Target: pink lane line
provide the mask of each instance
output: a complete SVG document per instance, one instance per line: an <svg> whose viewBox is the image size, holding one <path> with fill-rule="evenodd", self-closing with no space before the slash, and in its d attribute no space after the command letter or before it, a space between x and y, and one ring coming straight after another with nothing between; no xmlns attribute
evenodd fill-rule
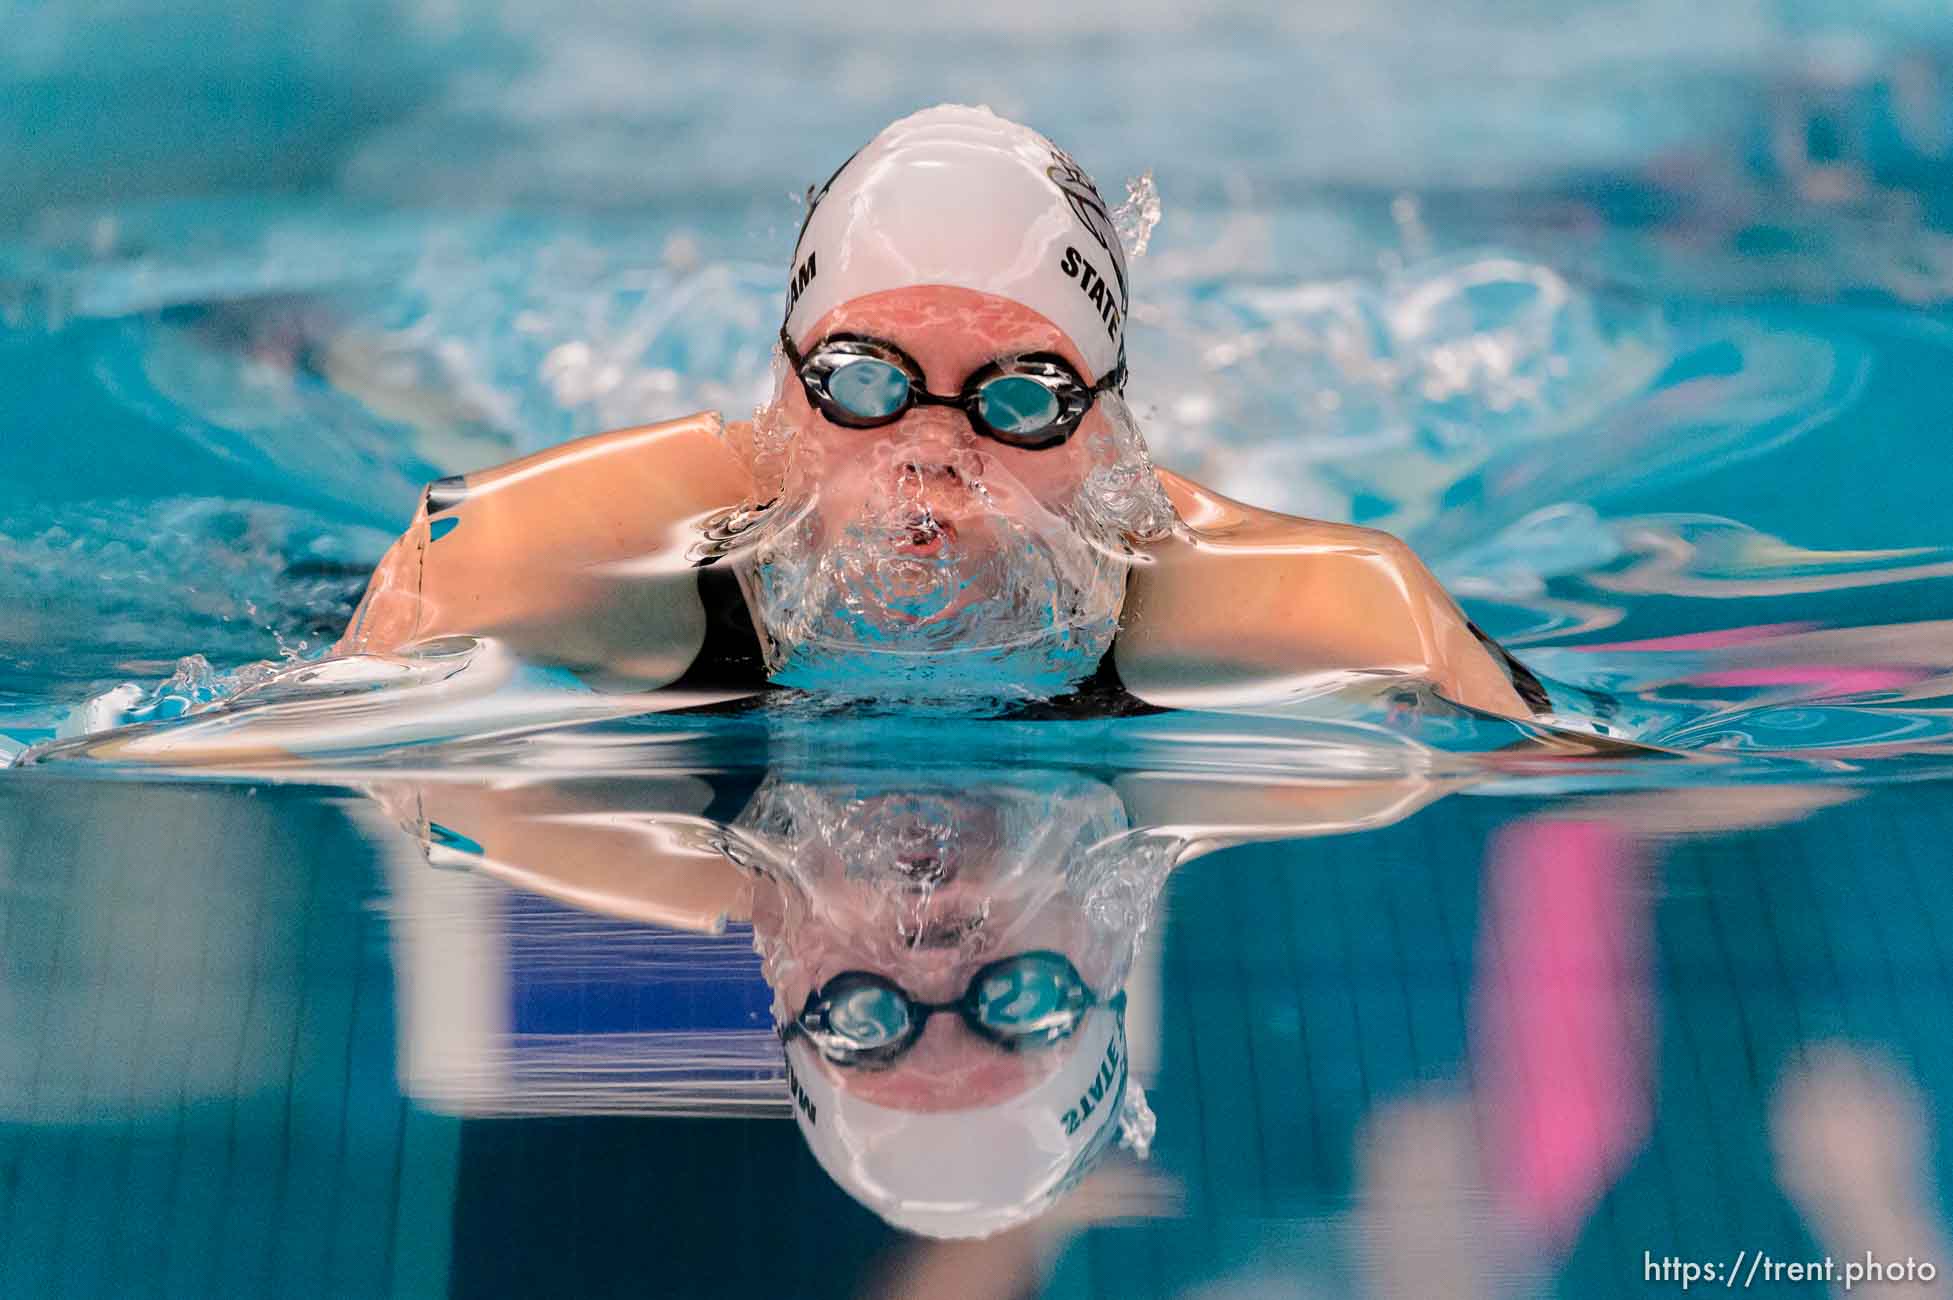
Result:
<svg viewBox="0 0 1953 1300"><path fill-rule="evenodd" d="M1823 625L1816 622L1787 622L1774 624L1752 625L1707 632L1631 641L1595 644L1568 648L1583 652L1696 650L1722 648L1772 639L1776 637L1819 629Z"/></svg>
<svg viewBox="0 0 1953 1300"><path fill-rule="evenodd" d="M1771 668L1761 667L1696 674L1685 679L1689 684L1709 686L1750 687L1793 685L1818 685L1830 694L1847 694L1906 686L1922 680L1927 674L1922 670L1890 668L1812 665Z"/></svg>
<svg viewBox="0 0 1953 1300"><path fill-rule="evenodd" d="M1509 1211L1549 1248L1564 1249L1644 1140L1649 1128L1653 1005L1641 856L1632 838L1605 822L1540 819L1509 826L1493 841L1474 983L1472 1052L1496 1192Z"/></svg>

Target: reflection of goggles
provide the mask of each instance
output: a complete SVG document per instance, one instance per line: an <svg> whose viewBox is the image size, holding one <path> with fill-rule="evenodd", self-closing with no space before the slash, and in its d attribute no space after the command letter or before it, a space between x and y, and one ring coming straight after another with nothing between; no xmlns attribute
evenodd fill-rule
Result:
<svg viewBox="0 0 1953 1300"><path fill-rule="evenodd" d="M998 359L972 373L957 396L940 396L927 391L921 367L895 344L855 334L831 334L803 358L784 328L780 334L786 358L796 371L811 402L832 422L850 428L873 428L893 423L915 406L948 406L962 410L977 433L1017 448L1036 450L1058 445L1069 438L1100 393L1120 388L1125 376L1123 361L1094 385L1087 385L1072 366L1057 353L1039 352Z"/></svg>
<svg viewBox="0 0 1953 1300"><path fill-rule="evenodd" d="M944 1003L920 1002L882 974L859 971L839 973L810 994L799 1016L780 1031L783 1039L803 1034L828 1060L843 1067L882 1068L905 1053L921 1035L931 1015L954 1010L973 1033L1009 1050L1050 1046L1068 1037L1098 1000L1069 959L1054 951L1033 951L1000 958L977 970L960 999Z"/></svg>

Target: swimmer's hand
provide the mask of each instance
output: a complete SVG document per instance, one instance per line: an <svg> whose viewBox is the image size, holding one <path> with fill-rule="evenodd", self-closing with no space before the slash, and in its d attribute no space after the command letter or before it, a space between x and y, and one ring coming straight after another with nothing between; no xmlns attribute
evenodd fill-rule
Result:
<svg viewBox="0 0 1953 1300"><path fill-rule="evenodd" d="M1506 670L1475 634L1462 611L1406 543L1377 530L1297 518L1235 502L1164 469L1158 474L1185 527L1148 547L1132 578L1114 659L1130 691L1155 705L1190 707L1267 703L1381 677L1406 677L1424 681L1453 703L1508 717L1532 717Z"/></svg>

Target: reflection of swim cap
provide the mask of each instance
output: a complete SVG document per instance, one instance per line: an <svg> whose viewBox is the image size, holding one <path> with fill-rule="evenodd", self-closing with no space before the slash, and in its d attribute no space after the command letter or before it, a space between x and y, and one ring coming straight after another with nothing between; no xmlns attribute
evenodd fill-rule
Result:
<svg viewBox="0 0 1953 1300"><path fill-rule="evenodd" d="M820 1164L846 1191L897 1227L934 1238L984 1237L1039 1215L1069 1189L1119 1134L1118 1120L1128 1084L1123 1011L1103 1006L1090 1013L1073 1038L1070 1057L1053 1076L1024 1093L997 1104L948 1112L911 1112L868 1103L833 1085L804 1037L792 1037L787 1048L789 1083L801 1132Z"/></svg>
<svg viewBox="0 0 1953 1300"><path fill-rule="evenodd" d="M811 199L790 269L785 326L798 344L832 308L869 293L926 285L947 285L996 294L1038 312L1070 336L1097 379L1110 371L1120 358L1128 297L1123 252L1109 212L1088 175L1044 136L980 108L943 104L892 123L852 157Z"/></svg>

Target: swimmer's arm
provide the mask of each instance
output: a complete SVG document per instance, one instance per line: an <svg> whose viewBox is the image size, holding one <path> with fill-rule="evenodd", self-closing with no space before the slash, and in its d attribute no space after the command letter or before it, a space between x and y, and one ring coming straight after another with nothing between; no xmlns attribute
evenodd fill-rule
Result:
<svg viewBox="0 0 1953 1300"><path fill-rule="evenodd" d="M1134 573L1115 657L1122 679L1137 696L1163 704L1199 704L1203 687L1218 696L1261 683L1393 675L1419 677L1452 702L1510 717L1532 716L1502 665L1483 644L1458 606L1406 544L1377 530L1295 518L1234 502L1163 470L1160 478L1188 530L1153 547Z"/></svg>
<svg viewBox="0 0 1953 1300"><path fill-rule="evenodd" d="M423 493L423 505L406 532L389 547L374 570L344 634L331 650L334 656L361 652L386 653L416 640L415 630L419 623L418 573L423 544L416 540L416 532L425 532L425 497Z"/></svg>
<svg viewBox="0 0 1953 1300"><path fill-rule="evenodd" d="M1468 787L1469 780L1410 777L1345 781L1306 779L1246 782L1194 775L1147 772L1120 777L1113 783L1134 826L1181 844L1175 865L1238 844L1364 832L1396 824L1442 797Z"/></svg>
<svg viewBox="0 0 1953 1300"><path fill-rule="evenodd" d="M746 498L752 485L737 447L747 431L708 414L584 438L499 467L430 484L410 527L385 554L335 653L385 653L416 641L447 635L498 636L532 659L592 669L642 685L660 685L681 675L703 642L704 614L685 552L697 519Z"/></svg>
<svg viewBox="0 0 1953 1300"><path fill-rule="evenodd" d="M1440 694L1455 703L1509 717L1530 719L1534 713L1521 696L1510 674L1452 597L1409 546L1391 535L1374 533L1379 539L1377 558L1405 598L1404 618L1415 628L1429 661L1427 674Z"/></svg>
<svg viewBox="0 0 1953 1300"><path fill-rule="evenodd" d="M549 782L508 786L433 781L393 784L372 791L395 819L427 846L439 846L453 863L591 913L702 933L716 933L750 915L752 886L746 875L713 847L723 828L701 816L714 796L710 786L694 776L622 782Z"/></svg>

